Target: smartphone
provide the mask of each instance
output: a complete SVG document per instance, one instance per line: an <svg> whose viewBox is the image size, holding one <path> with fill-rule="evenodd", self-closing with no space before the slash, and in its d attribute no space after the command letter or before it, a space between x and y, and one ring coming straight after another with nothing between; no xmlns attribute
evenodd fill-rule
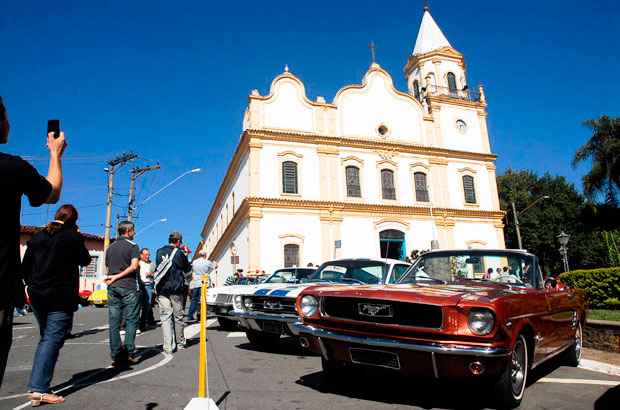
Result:
<svg viewBox="0 0 620 410"><path fill-rule="evenodd" d="M48 134L51 132L55 133L54 134L54 138L58 138L60 134L60 121L56 119L51 119L53 120L48 120L47 129Z"/></svg>

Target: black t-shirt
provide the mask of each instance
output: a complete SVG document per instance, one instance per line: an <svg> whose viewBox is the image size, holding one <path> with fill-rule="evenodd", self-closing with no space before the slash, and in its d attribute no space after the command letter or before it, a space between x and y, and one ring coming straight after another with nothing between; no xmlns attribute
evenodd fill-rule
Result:
<svg viewBox="0 0 620 410"><path fill-rule="evenodd" d="M45 203L52 189L51 184L30 164L17 156L0 153L0 190L1 194L0 207L0 308L6 308L23 305L25 300L24 287L21 279L20 252L19 242L20 238L20 221L21 199L23 194L27 195L31 206L37 207Z"/></svg>
<svg viewBox="0 0 620 410"><path fill-rule="evenodd" d="M39 311L67 311L72 312L77 310L79 299L79 266L87 266L91 261L91 257L85 245L83 236L73 228L64 227L52 235L43 229L27 242L27 249L22 262L23 277L28 285L28 292L31 304Z"/></svg>
<svg viewBox="0 0 620 410"><path fill-rule="evenodd" d="M108 275L114 275L123 271L131 265L131 260L135 258L138 259L140 253L139 246L124 236L121 236L112 244L107 249L105 257L105 264L109 269ZM113 282L108 288L120 287L135 290L139 290L138 281L139 267L135 271Z"/></svg>

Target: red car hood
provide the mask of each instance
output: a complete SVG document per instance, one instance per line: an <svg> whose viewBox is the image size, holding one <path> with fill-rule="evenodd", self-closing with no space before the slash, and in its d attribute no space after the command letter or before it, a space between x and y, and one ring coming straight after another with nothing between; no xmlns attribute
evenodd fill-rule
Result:
<svg viewBox="0 0 620 410"><path fill-rule="evenodd" d="M351 286L320 286L308 289L314 291L320 296L342 296L383 299L434 304L444 306L454 306L463 299L472 300L484 303L491 303L501 297L532 291L531 289L489 284L490 285L450 284L445 285L437 284L430 285L424 284L401 284L397 285L373 285Z"/></svg>

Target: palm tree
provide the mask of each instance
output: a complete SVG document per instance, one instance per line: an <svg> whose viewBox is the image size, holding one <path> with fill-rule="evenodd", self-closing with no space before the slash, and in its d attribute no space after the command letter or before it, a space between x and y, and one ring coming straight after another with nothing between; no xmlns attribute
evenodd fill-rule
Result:
<svg viewBox="0 0 620 410"><path fill-rule="evenodd" d="M603 114L599 119L588 119L582 124L594 133L587 142L587 143L579 148L574 155L573 162L573 168L590 158L592 159L592 165L590 171L582 179L585 196L592 201L597 193L603 195L607 204L618 207L618 195L620 191L620 118L612 119Z"/></svg>

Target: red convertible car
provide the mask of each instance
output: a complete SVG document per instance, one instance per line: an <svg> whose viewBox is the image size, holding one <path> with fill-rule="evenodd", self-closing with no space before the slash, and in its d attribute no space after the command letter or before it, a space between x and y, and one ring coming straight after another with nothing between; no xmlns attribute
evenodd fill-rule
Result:
<svg viewBox="0 0 620 410"><path fill-rule="evenodd" d="M529 370L550 358L562 353L568 364L576 366L581 359L582 327L585 322L586 297L582 292L567 288L562 290L546 289L535 255L517 250L447 250L424 253L395 285L343 286L316 286L305 289L297 298L297 309L304 321L296 325L302 345L321 355L324 374L338 381L352 366L363 365L377 366L437 378L479 378L492 383L497 405L502 408L515 408L523 398ZM503 273L497 274L498 268L503 268Z"/></svg>

